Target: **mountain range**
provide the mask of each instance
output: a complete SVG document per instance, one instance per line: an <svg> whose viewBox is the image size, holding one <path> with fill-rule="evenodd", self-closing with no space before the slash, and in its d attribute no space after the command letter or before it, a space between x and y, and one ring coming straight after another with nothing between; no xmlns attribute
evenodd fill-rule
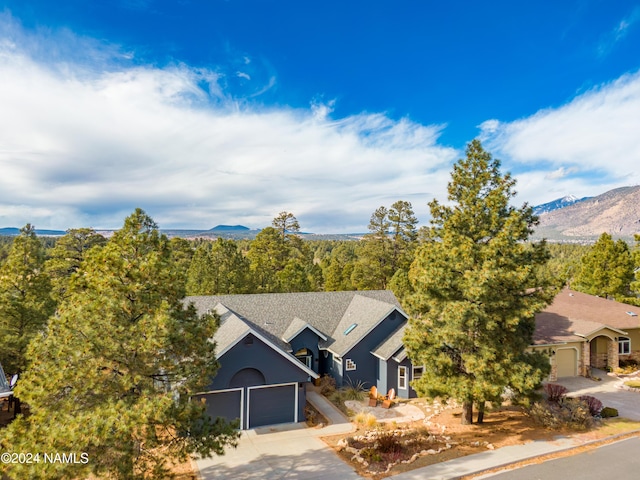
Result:
<svg viewBox="0 0 640 480"><path fill-rule="evenodd" d="M604 231L619 239L633 240L633 235L640 232L640 186L630 186L615 189L596 196L580 198L570 195L533 207L534 213L539 216L540 223L535 229L533 239L547 238L552 241L581 242L590 243L597 239ZM239 225L219 225L208 230L162 229L163 233L170 237L195 238L215 238L252 239L261 230ZM364 234L319 234L305 233L302 237L307 239L344 240L357 240ZM57 230L36 230L36 234L42 236L56 236L63 235L67 232ZM0 235L19 235L19 228L0 228ZM110 236L115 230L97 230L103 235Z"/></svg>
<svg viewBox="0 0 640 480"><path fill-rule="evenodd" d="M617 238L628 240L633 239L633 235L640 232L640 186L631 186L614 189L597 196L580 199L569 205L547 211L539 215L540 222L535 231L534 238L547 238L551 240L559 241L589 242L598 238L602 233L606 232ZM551 202L544 205L549 205L555 202ZM554 201L560 203L561 199Z"/></svg>
<svg viewBox="0 0 640 480"><path fill-rule="evenodd" d="M588 199L593 197L585 197L579 198L573 195L569 195L564 197L563 197L544 204L533 207L534 213L535 215L539 215L563 208Z"/></svg>

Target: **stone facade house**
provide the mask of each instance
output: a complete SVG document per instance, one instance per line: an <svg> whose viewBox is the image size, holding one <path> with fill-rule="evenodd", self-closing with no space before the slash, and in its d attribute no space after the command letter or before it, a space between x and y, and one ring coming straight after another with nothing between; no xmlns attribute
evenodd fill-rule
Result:
<svg viewBox="0 0 640 480"><path fill-rule="evenodd" d="M611 370L618 367L621 359L631 359L640 360L640 308L603 298L578 292L565 288L557 295L552 304L543 311L536 315L536 327L532 349L541 350L549 354L552 369L549 380L554 381L561 377L574 376L589 376L592 368Z"/></svg>

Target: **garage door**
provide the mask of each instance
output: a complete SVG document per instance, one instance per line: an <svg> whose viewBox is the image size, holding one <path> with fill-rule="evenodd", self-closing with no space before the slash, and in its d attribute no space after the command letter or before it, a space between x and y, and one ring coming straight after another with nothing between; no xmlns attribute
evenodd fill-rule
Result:
<svg viewBox="0 0 640 480"><path fill-rule="evenodd" d="M557 378L566 377L576 376L577 352L575 349L572 348L568 349L558 349L556 352Z"/></svg>
<svg viewBox="0 0 640 480"><path fill-rule="evenodd" d="M289 383L287 384L271 385L251 387L248 388L248 428L254 428L267 425L272 425L284 423L292 423L298 421L298 402L297 383Z"/></svg>
<svg viewBox="0 0 640 480"><path fill-rule="evenodd" d="M233 389L221 390L199 394L192 397L195 401L205 401L207 414L212 418L222 417L230 422L235 420L242 419L243 402L244 393L242 388L237 388ZM243 422L240 422L240 428L243 429Z"/></svg>

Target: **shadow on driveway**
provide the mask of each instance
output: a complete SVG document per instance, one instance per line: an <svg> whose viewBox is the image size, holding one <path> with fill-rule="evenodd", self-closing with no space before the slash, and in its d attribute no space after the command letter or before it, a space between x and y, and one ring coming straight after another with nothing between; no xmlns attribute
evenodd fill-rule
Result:
<svg viewBox="0 0 640 480"><path fill-rule="evenodd" d="M314 435L314 429L292 427L292 429L271 433L244 431L236 449L226 449L225 455L207 459L200 459L196 461L201 476L204 480L235 479L260 479L271 480L282 479L311 480L328 479L355 480L360 478L352 468L342 461L332 449Z"/></svg>

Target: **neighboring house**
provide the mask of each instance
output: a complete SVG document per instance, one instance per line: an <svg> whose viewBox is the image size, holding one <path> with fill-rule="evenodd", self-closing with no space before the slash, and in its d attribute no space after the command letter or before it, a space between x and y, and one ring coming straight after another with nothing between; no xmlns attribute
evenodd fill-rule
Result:
<svg viewBox="0 0 640 480"><path fill-rule="evenodd" d="M199 313L218 312L222 322L214 337L220 369L207 390L195 397L204 399L211 417L238 418L242 429L304 420L305 384L325 374L333 375L338 386L361 383L367 388L375 385L381 393L393 387L400 398L416 397L416 393L410 387L410 381L422 374L421 367L413 368L405 353L402 338L408 317L391 291L352 291L208 296L187 297L186 301L193 303Z"/></svg>
<svg viewBox="0 0 640 480"><path fill-rule="evenodd" d="M551 305L542 312L536 315L536 327L532 349L541 350L549 354L552 368L549 380L554 382L558 377L579 376L589 376L591 367L609 370L618 367L620 359L631 359L640 360L640 308L599 297L573 291L565 288L556 297Z"/></svg>

